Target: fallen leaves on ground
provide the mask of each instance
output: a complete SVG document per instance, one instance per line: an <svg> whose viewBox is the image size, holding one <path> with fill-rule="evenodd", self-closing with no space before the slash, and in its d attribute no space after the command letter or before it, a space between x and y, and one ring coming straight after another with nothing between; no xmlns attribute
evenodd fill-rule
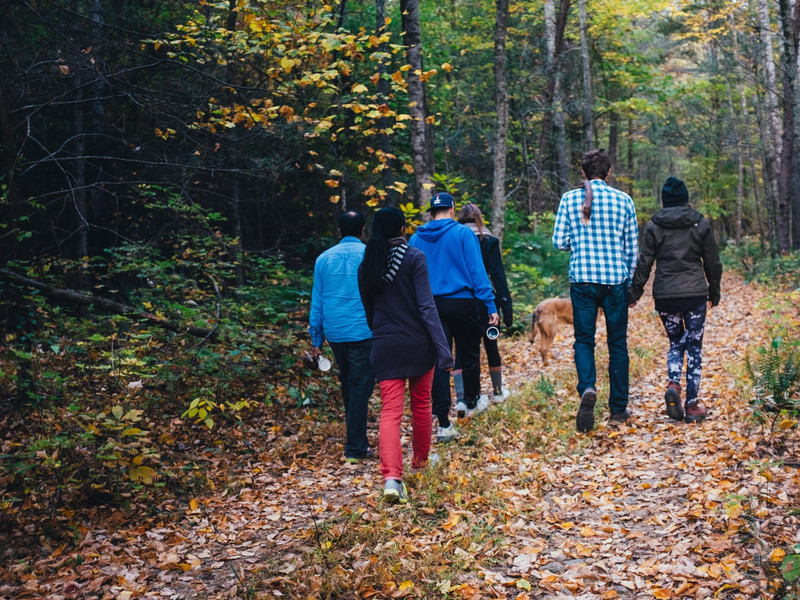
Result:
<svg viewBox="0 0 800 600"><path fill-rule="evenodd" d="M287 413L267 427L253 426L249 453L222 457L229 471L225 484L204 497L185 498L182 518L160 521L157 517L130 522L120 510L94 513L93 519L75 529L76 545L51 547L43 540L37 554L13 544L22 536L6 533L0 573L0 596L23 598L361 598L708 598L772 598L780 562L799 540L797 437L789 426L782 446L769 445L769 433L750 419L742 364L745 354L767 341L776 316L783 327L798 332L798 308L726 274L722 306L710 311L705 335L702 398L712 416L702 424L673 423L662 413L667 341L651 305L643 300L630 313L632 423L615 428L606 422L604 333L598 332L598 425L589 436L574 432L575 391L569 327L563 327L556 339L551 366L543 368L525 338L503 341L505 376L515 395L469 422L457 423L463 434L458 443L434 446L442 461L424 473L407 477L412 500L407 506L385 507L380 502L382 482L377 460L345 465L341 456L344 425L316 420L309 408ZM373 420L368 434L377 448L377 426ZM405 422L405 448L410 447L410 430Z"/></svg>

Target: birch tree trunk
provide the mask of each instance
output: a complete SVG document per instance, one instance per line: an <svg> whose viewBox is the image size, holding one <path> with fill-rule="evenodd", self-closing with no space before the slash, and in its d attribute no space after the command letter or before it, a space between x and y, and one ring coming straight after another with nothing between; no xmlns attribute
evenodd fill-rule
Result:
<svg viewBox="0 0 800 600"><path fill-rule="evenodd" d="M763 118L760 124L762 143L762 152L764 164L765 203L768 209L767 213L770 235L771 249L777 238L777 208L780 173L779 157L782 155L781 122L779 107L779 96L777 84L771 24L768 4L768 0L757 0L757 10L762 56L760 61L764 75Z"/></svg>
<svg viewBox="0 0 800 600"><path fill-rule="evenodd" d="M579 0L580 39L581 45L582 71L583 90L584 94L583 113L584 143L584 150L587 151L591 150L593 146L593 134L592 93L591 70L588 36L587 28L588 28L586 8L587 0Z"/></svg>
<svg viewBox="0 0 800 600"><path fill-rule="evenodd" d="M495 148L493 175L492 208L492 234L498 238L502 248L506 199L505 183L506 177L507 141L509 115L508 94L506 75L506 35L508 23L508 10L509 0L497 0L495 33L494 40L494 63L496 116Z"/></svg>
<svg viewBox="0 0 800 600"><path fill-rule="evenodd" d="M739 64L738 47L738 41L734 15L732 13L729 17L730 32L733 43L733 64L739 81L741 106L742 115L739 121L734 106L731 80L726 81L729 109L731 116L736 147L738 183L737 188L737 206L735 228L735 239L737 247L741 245L744 195L744 156L742 144L742 138L747 136L747 131L742 131L743 125L746 121L747 106L742 76Z"/></svg>
<svg viewBox="0 0 800 600"><path fill-rule="evenodd" d="M419 0L400 0L400 6L407 60L410 67L408 74L408 89L410 124L410 132L412 151L412 161L415 174L417 203L422 208L426 207L432 196L433 185L432 181L433 165L429 159L430 147L427 135L424 86L421 77L423 71L419 15Z"/></svg>
<svg viewBox="0 0 800 600"><path fill-rule="evenodd" d="M773 161L776 167L775 157L780 155L781 149L780 133L781 129L778 94L772 37L771 24L768 7L768 0L757 0L757 7L762 53L762 58L761 62L764 70L764 83L766 91L765 98L765 105L770 138ZM777 176L777 168L774 172Z"/></svg>

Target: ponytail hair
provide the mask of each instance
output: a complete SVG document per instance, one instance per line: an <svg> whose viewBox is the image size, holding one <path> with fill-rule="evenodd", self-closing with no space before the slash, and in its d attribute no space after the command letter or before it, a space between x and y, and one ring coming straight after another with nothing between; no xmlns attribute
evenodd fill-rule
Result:
<svg viewBox="0 0 800 600"><path fill-rule="evenodd" d="M458 222L464 224L473 223L477 226L478 234L481 238L487 237L489 233L484 226L482 213L479 207L472 203L467 203L462 208L459 213L457 218Z"/></svg>
<svg viewBox="0 0 800 600"><path fill-rule="evenodd" d="M385 207L376 212L371 225L372 234L367 243L361 269L362 271L361 282L362 286L367 292L372 293L378 292L384 284L383 276L385 272L390 249L389 240L402 234L402 229L405 223L405 217L402 211L393 207Z"/></svg>
<svg viewBox="0 0 800 600"><path fill-rule="evenodd" d="M588 222L591 216L592 208L593 194L590 181L588 179L584 179L582 183L584 190L585 194L585 198L582 207L582 222Z"/></svg>
<svg viewBox="0 0 800 600"><path fill-rule="evenodd" d="M582 156L581 165L585 178L582 183L585 193L585 199L582 208L582 221L587 224L591 215L592 209L593 194L591 189L590 180L595 179L606 180L611 168L611 162L610 158L604 149L597 149L587 152Z"/></svg>

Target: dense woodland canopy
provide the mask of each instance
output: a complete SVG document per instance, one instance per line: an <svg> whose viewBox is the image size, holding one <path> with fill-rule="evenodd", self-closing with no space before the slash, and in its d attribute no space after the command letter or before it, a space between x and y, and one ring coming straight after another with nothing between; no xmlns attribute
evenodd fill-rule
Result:
<svg viewBox="0 0 800 600"><path fill-rule="evenodd" d="M240 284L248 275L248 258L278 251L311 256L310 240L334 233L335 215L344 208L368 209L384 204L424 204L433 189L446 188L485 207L495 232L526 226L528 215L552 212L561 193L579 180L578 156L591 147L606 147L614 160L614 183L633 194L643 220L656 208L660 184L671 173L687 179L694 203L712 218L723 241L755 234L774 252L800 246L800 202L797 198L797 77L798 13L788 2L557 0L489 4L471 0L435 3L345 0L340 3L229 0L216 2L16 1L0 2L0 129L2 133L2 261L90 260L113 251L122 262L143 248L169 261L186 224L212 221L226 241L218 248L236 267Z"/></svg>

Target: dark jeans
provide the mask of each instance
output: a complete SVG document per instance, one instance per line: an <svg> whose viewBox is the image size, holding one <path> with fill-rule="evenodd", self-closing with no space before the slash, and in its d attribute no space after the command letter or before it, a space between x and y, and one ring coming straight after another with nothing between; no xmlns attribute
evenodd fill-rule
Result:
<svg viewBox="0 0 800 600"><path fill-rule="evenodd" d="M580 396L588 388L596 386L595 349L595 338L598 309L602 307L606 321L609 358L608 372L610 385L609 404L611 414L623 413L627 409L629 388L629 359L627 347L628 299L627 284L607 285L588 283L572 283L570 290L573 312L575 341L574 346L574 357L578 379L577 389Z"/></svg>
<svg viewBox="0 0 800 600"><path fill-rule="evenodd" d="M456 354L460 359L463 371L464 401L469 408L474 408L480 393L480 346L483 328L480 320L478 304L474 298L454 298L434 297L444 333L449 345L455 340ZM448 414L451 406L450 373L437 368L435 369L432 390L432 413L437 416L440 426L449 426Z"/></svg>
<svg viewBox="0 0 800 600"><path fill-rule="evenodd" d="M339 377L341 384L346 420L346 438L344 454L346 458L361 458L365 456L369 449L366 432L368 407L368 402L373 392L375 382L370 359L372 347L372 339L353 342L330 342L339 371Z"/></svg>

